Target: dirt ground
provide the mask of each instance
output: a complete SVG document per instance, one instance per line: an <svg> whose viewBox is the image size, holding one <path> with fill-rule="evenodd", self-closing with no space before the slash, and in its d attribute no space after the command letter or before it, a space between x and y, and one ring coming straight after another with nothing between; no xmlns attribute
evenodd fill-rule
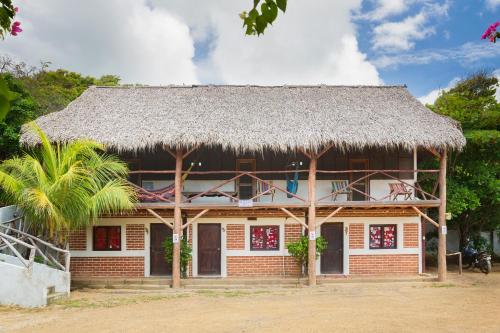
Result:
<svg viewBox="0 0 500 333"><path fill-rule="evenodd" d="M218 291L192 290L133 293L122 290L85 290L73 292L70 299L64 300L43 309L26 310L0 306L0 332L160 332L338 332L500 332L500 272L485 275L467 271L462 277L451 274L448 282L439 284L434 282L373 282L337 283L309 288L273 288L262 290L222 290Z"/></svg>

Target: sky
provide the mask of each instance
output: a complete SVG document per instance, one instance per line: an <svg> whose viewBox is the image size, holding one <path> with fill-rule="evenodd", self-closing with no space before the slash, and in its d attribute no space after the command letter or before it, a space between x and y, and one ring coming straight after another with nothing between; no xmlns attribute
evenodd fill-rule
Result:
<svg viewBox="0 0 500 333"><path fill-rule="evenodd" d="M85 0L13 0L20 10L17 18L24 31L16 37L9 36L0 43L0 55L8 55L16 60L36 65L43 61L51 61L51 69L62 68L95 76L114 74L120 76L123 82L156 85L181 84L258 84L262 85L303 84L372 85L406 85L410 91L424 103L432 103L442 89L447 89L462 78L478 70L486 70L500 75L500 46L480 39L481 35L488 26L500 19L500 0L289 0L286 14L280 13L276 22L261 37L245 36L238 13L250 9L253 0Z"/></svg>

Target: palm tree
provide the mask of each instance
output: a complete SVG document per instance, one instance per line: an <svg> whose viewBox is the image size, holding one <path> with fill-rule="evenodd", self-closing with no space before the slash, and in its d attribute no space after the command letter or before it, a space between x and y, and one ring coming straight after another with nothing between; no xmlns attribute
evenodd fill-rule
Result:
<svg viewBox="0 0 500 333"><path fill-rule="evenodd" d="M40 145L26 153L21 157L15 157L5 161L0 165L0 187L3 191L3 201L10 204L14 204L21 208L26 218L38 233L46 236L52 240L62 240L62 236L68 231L95 223L100 215L110 213L119 213L133 208L135 200L135 193L125 180L128 170L127 166L116 157L104 154L104 145L90 140L79 140L68 143L51 143L41 129L33 123L29 127L39 136Z"/></svg>

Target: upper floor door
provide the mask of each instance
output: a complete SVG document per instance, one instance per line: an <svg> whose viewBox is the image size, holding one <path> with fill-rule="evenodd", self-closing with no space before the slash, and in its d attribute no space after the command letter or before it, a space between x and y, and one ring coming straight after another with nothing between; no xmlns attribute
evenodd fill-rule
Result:
<svg viewBox="0 0 500 333"><path fill-rule="evenodd" d="M256 182L255 178L253 178L247 175L244 175L237 179L237 186L236 190L238 191L238 195L239 199L245 200L246 199L250 199L255 196ZM236 164L236 171L247 171L254 172L256 169L256 163L255 159L237 159Z"/></svg>
<svg viewBox="0 0 500 333"><path fill-rule="evenodd" d="M369 200L368 193L369 195L369 176L357 182L356 181L366 176L368 174L364 172L357 172L355 173L350 173L350 182L354 189L352 189L351 200L356 201L362 201ZM349 159L349 170L369 170L369 159Z"/></svg>

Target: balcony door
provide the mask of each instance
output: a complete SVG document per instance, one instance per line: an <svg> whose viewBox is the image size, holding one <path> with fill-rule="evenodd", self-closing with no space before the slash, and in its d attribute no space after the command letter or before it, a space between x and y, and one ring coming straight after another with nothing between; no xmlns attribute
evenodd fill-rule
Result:
<svg viewBox="0 0 500 333"><path fill-rule="evenodd" d="M369 177L362 180L352 185L353 187L351 200L356 201L366 201L370 199L361 193L360 192L364 193L369 194ZM369 159L349 159L349 166L350 170L369 170ZM350 183L352 184L357 180L367 175L367 173L361 172L355 173L350 173Z"/></svg>
<svg viewBox="0 0 500 333"><path fill-rule="evenodd" d="M245 175L237 179L237 186L238 196L240 200L250 199L255 196L256 180L249 176ZM237 159L236 166L236 171L252 171L252 172L256 170L256 163L255 159Z"/></svg>

